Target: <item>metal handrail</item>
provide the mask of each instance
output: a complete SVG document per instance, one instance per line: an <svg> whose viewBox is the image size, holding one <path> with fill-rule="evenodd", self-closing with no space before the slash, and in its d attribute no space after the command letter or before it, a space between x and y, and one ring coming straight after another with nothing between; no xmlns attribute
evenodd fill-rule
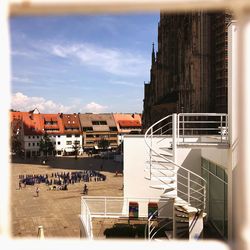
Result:
<svg viewBox="0 0 250 250"><path fill-rule="evenodd" d="M92 219L90 211L88 206L84 200L82 196L81 200L82 204L81 202L81 214L83 219L84 225L86 232L87 235L89 239L93 239L92 221ZM85 214L83 211L83 206L84 204Z"/></svg>
<svg viewBox="0 0 250 250"><path fill-rule="evenodd" d="M153 128L164 121L166 121L169 119L173 120L173 115L168 115L155 123L149 128L147 130L144 137L145 142L150 151L150 164L149 168L150 172L150 178L154 175L157 179L157 175L153 174L152 173L152 166L153 164L152 159L156 159L152 156L153 153L159 157L167 163L168 163L176 167L178 170L176 171L169 169L161 163L160 165L165 168L169 171L173 173L176 178L177 185L179 184L183 184L178 179L179 171L182 170L186 172L188 176L188 177L181 176L188 182L187 189L187 194L180 190L176 191L184 194L188 195L187 200L186 200L189 204L190 198L195 200L198 198L192 197L191 198L190 192L191 188L190 185L191 181L202 187L202 185L192 179L191 180L192 176L198 178L203 185L204 189L203 199L199 200L205 210L205 200L206 193L205 188L206 184L206 180L197 174L187 169L180 165L176 164L176 163L165 156L160 154L157 150L152 147L152 138L155 133ZM177 124L173 125L172 122L167 122L167 125L172 124L172 127L177 125L177 138L179 138L179 123L181 122L179 118L179 114L178 115ZM195 116L199 115L202 116L206 116L209 114L198 113L194 114L187 114L191 116ZM169 184L159 178L158 179L159 181L165 184L167 185L165 186L170 186ZM157 133L160 129L162 128L157 128ZM215 116L220 116L222 115L215 114ZM150 138L150 143L148 142L148 138ZM161 172L161 174L165 174L163 173Z"/></svg>
<svg viewBox="0 0 250 250"><path fill-rule="evenodd" d="M216 135L220 137L220 142L226 143L229 144L228 129L228 115L224 113L179 113L177 116L177 125L178 123L177 136L178 140L183 137L183 143L184 141L184 137L188 136L185 132L189 131L189 134L191 131L191 133L196 131L200 137L202 134L201 133L202 131L207 132L203 135L212 135L207 133L209 132L218 131ZM197 127L193 126L196 124L204 125L204 124L213 126L218 125L217 127ZM197 116L198 120L187 120L190 116L192 118ZM202 118L205 117L210 118L206 120ZM213 120L210 119L213 118Z"/></svg>
<svg viewBox="0 0 250 250"><path fill-rule="evenodd" d="M155 211L154 212L148 219L148 240L151 240L153 237L162 227L159 229L150 237L151 232L154 232L152 231L156 228L154 227L150 232L150 225L151 227L150 223L152 219L155 215L155 214L159 212L163 209L165 209L166 206L169 205L169 201L172 199L167 199L168 203L167 201L166 204L160 208ZM147 229L145 226L145 239L146 237L146 229ZM166 226L165 223L164 226Z"/></svg>

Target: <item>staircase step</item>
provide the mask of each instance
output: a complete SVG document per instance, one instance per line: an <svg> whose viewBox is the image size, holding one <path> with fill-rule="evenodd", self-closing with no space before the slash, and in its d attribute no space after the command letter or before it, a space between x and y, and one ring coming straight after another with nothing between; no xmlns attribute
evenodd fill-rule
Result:
<svg viewBox="0 0 250 250"><path fill-rule="evenodd" d="M156 182L156 181L165 183L168 182L169 179L172 180L174 176L174 174L169 174L171 173L165 174L168 176L155 176L155 174L151 173L151 176L150 173L149 173L145 176L144 177L145 179L150 180Z"/></svg>
<svg viewBox="0 0 250 250"><path fill-rule="evenodd" d="M189 231L189 223L185 223L187 222L183 223L180 223L176 225L176 231L180 232L183 231Z"/></svg>
<svg viewBox="0 0 250 250"><path fill-rule="evenodd" d="M168 150L172 150L174 149L170 146L168 147L159 147L159 149Z"/></svg>
<svg viewBox="0 0 250 250"><path fill-rule="evenodd" d="M175 213L179 215L188 215L188 212L186 210L176 207L175 208Z"/></svg>
<svg viewBox="0 0 250 250"><path fill-rule="evenodd" d="M189 218L184 218L176 217L175 220L176 224L190 223L189 222Z"/></svg>
<svg viewBox="0 0 250 250"><path fill-rule="evenodd" d="M164 190L169 188L169 184L172 184L170 183L168 184L162 184L150 185L151 188L159 189Z"/></svg>
<svg viewBox="0 0 250 250"><path fill-rule="evenodd" d="M168 187L170 188L166 188L164 191L164 194L168 194L166 193L176 190L176 188L174 187Z"/></svg>
<svg viewBox="0 0 250 250"><path fill-rule="evenodd" d="M175 187L173 191L175 191L175 192L171 192L171 190L169 193L165 193L160 196L162 198L168 198L172 199L176 198L177 194L176 193L175 189L176 191Z"/></svg>
<svg viewBox="0 0 250 250"><path fill-rule="evenodd" d="M164 176L171 177L175 176L176 174L174 170L164 169L156 169L152 168L151 171L151 176L164 177ZM148 169L144 169L144 172L149 174L150 176L150 170Z"/></svg>
<svg viewBox="0 0 250 250"><path fill-rule="evenodd" d="M167 161L163 159L161 160L156 160L152 159L151 162L152 163L165 164L169 164L174 165L170 162L167 162ZM147 160L146 163L150 163L150 160Z"/></svg>
<svg viewBox="0 0 250 250"><path fill-rule="evenodd" d="M178 196L178 197L175 198L175 203L174 201L175 206L181 206L181 207L185 205L188 205L188 202L184 200Z"/></svg>
<svg viewBox="0 0 250 250"><path fill-rule="evenodd" d="M162 156L165 157L173 157L173 154L169 153L162 153L158 154L152 154L153 157L157 157L162 158Z"/></svg>
<svg viewBox="0 0 250 250"><path fill-rule="evenodd" d="M185 239L189 238L189 234L188 230L185 230L185 231L177 233L177 238L182 239L180 238Z"/></svg>
<svg viewBox="0 0 250 250"><path fill-rule="evenodd" d="M198 212L198 209L194 207L187 205L178 205L180 210L181 208L188 213L194 213Z"/></svg>
<svg viewBox="0 0 250 250"><path fill-rule="evenodd" d="M189 214L175 214L176 217L185 219L190 217L187 215Z"/></svg>
<svg viewBox="0 0 250 250"><path fill-rule="evenodd" d="M173 231L165 231L165 233L168 239L173 239Z"/></svg>

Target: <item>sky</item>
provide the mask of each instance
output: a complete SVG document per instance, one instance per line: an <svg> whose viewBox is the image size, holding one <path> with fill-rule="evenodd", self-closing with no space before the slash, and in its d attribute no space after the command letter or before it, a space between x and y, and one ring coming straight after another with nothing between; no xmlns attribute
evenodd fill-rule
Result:
<svg viewBox="0 0 250 250"><path fill-rule="evenodd" d="M152 43L157 43L157 31L159 19L159 13L149 13L126 14L112 15L59 16L27 17L14 17L10 19L11 41L12 81L11 88L12 98L11 107L16 110L27 111L37 108L42 113L81 113L90 112L95 113L116 112L141 113L143 109L144 82L149 82L150 78Z"/></svg>

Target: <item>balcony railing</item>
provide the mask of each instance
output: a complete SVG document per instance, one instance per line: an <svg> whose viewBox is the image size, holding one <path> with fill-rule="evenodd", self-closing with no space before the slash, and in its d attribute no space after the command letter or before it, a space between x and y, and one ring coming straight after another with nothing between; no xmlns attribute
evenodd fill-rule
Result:
<svg viewBox="0 0 250 250"><path fill-rule="evenodd" d="M103 218L130 218L131 216L129 213L129 206L130 202L138 204L138 217L143 218L148 218L149 214L148 205L151 203L157 203L158 207L159 208L166 205L165 204L170 200L166 198L134 198L114 197L93 196L81 197L81 219L83 223L86 233L87 238L93 239L93 231L92 218L96 217ZM163 210L162 213L157 216L165 219L166 217Z"/></svg>

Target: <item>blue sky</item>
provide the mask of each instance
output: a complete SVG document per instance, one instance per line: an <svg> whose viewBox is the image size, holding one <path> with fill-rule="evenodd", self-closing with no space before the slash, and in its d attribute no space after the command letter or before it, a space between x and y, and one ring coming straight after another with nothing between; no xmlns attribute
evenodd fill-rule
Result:
<svg viewBox="0 0 250 250"><path fill-rule="evenodd" d="M42 113L73 112L92 112L96 113L103 112L142 112L143 102L144 81L148 83L150 76L152 42L157 43L157 30L159 18L159 13L137 14L69 16L31 17L15 17L10 20L12 59L12 108L23 111L27 111L37 107Z"/></svg>

